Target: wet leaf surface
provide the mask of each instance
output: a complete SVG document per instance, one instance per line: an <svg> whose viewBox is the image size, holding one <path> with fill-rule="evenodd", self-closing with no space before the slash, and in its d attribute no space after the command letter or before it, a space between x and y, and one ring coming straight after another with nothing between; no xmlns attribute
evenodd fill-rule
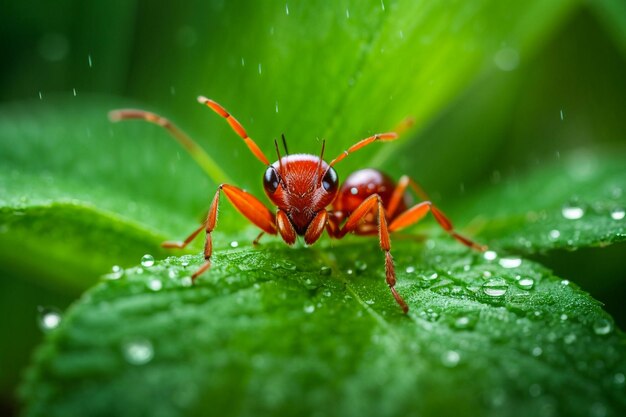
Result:
<svg viewBox="0 0 626 417"><path fill-rule="evenodd" d="M170 257L153 265L127 269L121 277L109 276L71 307L40 349L21 391L27 404L26 415L169 415L311 415L323 408L326 415L552 415L587 416L601 410L605 416L620 415L626 410L624 337L593 298L534 262L513 258L488 260L448 239L423 243L397 242L394 251L398 273L398 289L412 308L407 317L400 312L384 282L383 257L374 240L351 240L330 247L288 249L272 243L256 250L247 247L217 252L213 269L201 277L196 286L190 286L189 275L201 264L201 256Z"/></svg>

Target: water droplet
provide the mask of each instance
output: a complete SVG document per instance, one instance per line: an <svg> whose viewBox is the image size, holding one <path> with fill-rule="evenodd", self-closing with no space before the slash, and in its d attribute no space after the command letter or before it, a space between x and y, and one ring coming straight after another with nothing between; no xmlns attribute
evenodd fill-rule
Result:
<svg viewBox="0 0 626 417"><path fill-rule="evenodd" d="M285 260L281 260L276 263L277 268L278 267L287 270L291 271L295 271L297 268L295 264L289 261Z"/></svg>
<svg viewBox="0 0 626 417"><path fill-rule="evenodd" d="M111 273L107 275L107 278L115 280L121 278L124 274L124 269L117 265L114 265L111 270Z"/></svg>
<svg viewBox="0 0 626 417"><path fill-rule="evenodd" d="M356 187L351 187L350 189L350 193L353 195L357 195L358 193L358 188Z"/></svg>
<svg viewBox="0 0 626 417"><path fill-rule="evenodd" d="M411 266L409 266L406 268L406 272L409 273L414 273L415 271L415 267Z"/></svg>
<svg viewBox="0 0 626 417"><path fill-rule="evenodd" d="M483 293L491 297L497 298L505 295L508 289L508 284L503 280L492 280L482 285L482 289Z"/></svg>
<svg viewBox="0 0 626 417"><path fill-rule="evenodd" d="M178 271L175 269L169 269L168 272L168 277L171 279L176 279L178 276Z"/></svg>
<svg viewBox="0 0 626 417"><path fill-rule="evenodd" d="M149 267L153 266L155 261L153 256L149 254L145 254L141 259L141 265L144 267Z"/></svg>
<svg viewBox="0 0 626 417"><path fill-rule="evenodd" d="M542 355L543 351L541 347L537 346L531 350L531 354L536 357L538 357Z"/></svg>
<svg viewBox="0 0 626 417"><path fill-rule="evenodd" d="M475 326L477 320L476 317L467 315L463 315L456 318L453 324L453 327L460 330L471 329Z"/></svg>
<svg viewBox="0 0 626 417"><path fill-rule="evenodd" d="M558 239L559 238L561 234L559 230L554 229L549 232L549 236L550 240L554 241Z"/></svg>
<svg viewBox="0 0 626 417"><path fill-rule="evenodd" d="M185 276L187 277L183 277L180 282L181 282L181 286L186 287L190 287L193 285L193 281L191 277L189 276Z"/></svg>
<svg viewBox="0 0 626 417"><path fill-rule="evenodd" d="M322 266L320 269L320 275L326 276L331 275L332 271L332 270L330 267L326 266Z"/></svg>
<svg viewBox="0 0 626 417"><path fill-rule="evenodd" d="M506 47L501 49L495 54L494 59L495 64L500 70L505 71L511 71L517 68L519 61L519 54L517 50L509 47Z"/></svg>
<svg viewBox="0 0 626 417"><path fill-rule="evenodd" d="M159 291L161 290L163 286L162 282L158 279L153 279L148 282L148 288L153 291Z"/></svg>
<svg viewBox="0 0 626 417"><path fill-rule="evenodd" d="M502 267L507 268L516 268L520 266L522 262L521 258L513 257L504 257L499 260L499 263Z"/></svg>
<svg viewBox="0 0 626 417"><path fill-rule="evenodd" d="M625 210L622 208L616 208L611 211L611 218L615 220L623 220L626 214Z"/></svg>
<svg viewBox="0 0 626 417"><path fill-rule="evenodd" d="M62 314L60 310L54 307L48 307L40 306L37 308L39 315L38 320L40 328L45 332L50 331L58 327L61 322L62 318Z"/></svg>
<svg viewBox="0 0 626 417"><path fill-rule="evenodd" d="M364 262L360 260L356 260L358 261L355 261L355 267L356 271L360 272L364 272L367 268L367 264Z"/></svg>
<svg viewBox="0 0 626 417"><path fill-rule="evenodd" d="M569 286L570 282L570 281L565 279L560 282L561 284L561 285L565 286Z"/></svg>
<svg viewBox="0 0 626 417"><path fill-rule="evenodd" d="M497 254L495 251L487 250L489 251L485 251L483 255L484 259L488 261L492 261L496 259L497 258Z"/></svg>
<svg viewBox="0 0 626 417"><path fill-rule="evenodd" d="M572 333L565 335L564 339L563 339L566 344L571 344L575 342L577 338L578 337L574 334Z"/></svg>
<svg viewBox="0 0 626 417"><path fill-rule="evenodd" d="M563 321L567 321L568 319L568 315L564 313L560 315L560 320Z"/></svg>
<svg viewBox="0 0 626 417"><path fill-rule="evenodd" d="M181 262L181 266L186 267L189 265L189 260L187 259L183 259Z"/></svg>
<svg viewBox="0 0 626 417"><path fill-rule="evenodd" d="M230 243L230 247L233 248L237 248L239 245L238 241L231 241Z"/></svg>
<svg viewBox="0 0 626 417"><path fill-rule="evenodd" d="M617 385L623 385L626 381L626 376L622 373L615 373L613 377L613 382Z"/></svg>
<svg viewBox="0 0 626 417"><path fill-rule="evenodd" d="M369 300L365 300L365 303L369 305L371 305L375 304L375 301L372 299L367 299Z"/></svg>
<svg viewBox="0 0 626 417"><path fill-rule="evenodd" d="M309 314L314 312L315 310L315 306L312 304L307 304L309 305L305 305L303 309L305 313Z"/></svg>
<svg viewBox="0 0 626 417"><path fill-rule="evenodd" d="M458 352L453 350L451 350L444 352L441 356L441 361L444 366L449 367L451 368L456 366L460 361L461 357L459 353Z"/></svg>
<svg viewBox="0 0 626 417"><path fill-rule="evenodd" d="M123 355L127 362L133 365L143 365L148 363L154 358L154 349L152 344L149 340L142 338L135 339L126 341L122 346Z"/></svg>
<svg viewBox="0 0 626 417"><path fill-rule="evenodd" d="M606 335L610 333L613 329L613 325L611 321L605 318L600 318L593 323L593 328L594 332L598 335Z"/></svg>
<svg viewBox="0 0 626 417"><path fill-rule="evenodd" d="M351 275L355 272L351 269L347 269L346 272L346 274Z"/></svg>
<svg viewBox="0 0 626 417"><path fill-rule="evenodd" d="M562 208L562 213L563 217L567 219L574 220L579 219L583 217L585 212L583 208L578 206L571 205L567 205Z"/></svg>
<svg viewBox="0 0 626 417"><path fill-rule="evenodd" d="M534 284L534 279L529 277L525 277L527 278L520 278L517 282L517 286L522 289L527 290L529 290L533 288Z"/></svg>

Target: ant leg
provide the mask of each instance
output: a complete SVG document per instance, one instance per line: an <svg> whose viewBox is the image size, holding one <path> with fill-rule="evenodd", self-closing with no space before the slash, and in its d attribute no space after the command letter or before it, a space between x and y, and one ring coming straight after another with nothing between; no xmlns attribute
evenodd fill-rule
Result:
<svg viewBox="0 0 626 417"><path fill-rule="evenodd" d="M167 241L162 243L161 246L164 248L171 248L184 249L205 227L204 223L195 230L182 242L178 241Z"/></svg>
<svg viewBox="0 0 626 417"><path fill-rule="evenodd" d="M200 95L197 99L199 103L204 104L226 120L231 127L244 141L256 158L266 165L270 165L270 164L267 158L263 153L255 142L250 138L245 130L238 120L233 117L226 109L216 102Z"/></svg>
<svg viewBox="0 0 626 417"><path fill-rule="evenodd" d="M350 147L330 162L329 165L331 167L342 160L350 154L374 142L379 141L389 141L394 140L398 138L398 134L394 132L376 134L360 141Z"/></svg>
<svg viewBox="0 0 626 417"><path fill-rule="evenodd" d="M423 189L413 180L409 176L403 175L398 182L398 183L391 196L389 204L387 208L387 216L392 219L401 201L404 196L406 189L410 186L416 195L422 200L430 200L430 199Z"/></svg>
<svg viewBox="0 0 626 417"><path fill-rule="evenodd" d="M138 119L147 121L153 123L166 129L175 140L180 143L183 147L194 159L203 170L208 173L211 178L216 178L222 181L227 178L226 174L219 169L213 159L192 139L169 120L161 116L151 112L134 109L122 109L109 112L108 117L113 122L117 122L130 119Z"/></svg>
<svg viewBox="0 0 626 417"><path fill-rule="evenodd" d="M206 236L204 251L205 263L191 276L194 283L198 276L210 268L211 264L210 260L212 253L212 239L211 234L216 225L220 194L222 191L237 210L265 233L276 234L277 230L274 216L257 198L243 190L231 185L221 184L218 188L212 201L205 224Z"/></svg>
<svg viewBox="0 0 626 417"><path fill-rule="evenodd" d="M383 205L382 200L379 195L373 194L367 198L351 213L343 227L336 233L336 237L340 238L344 236L348 233L354 231L367 214L376 208L379 227L379 241L381 249L385 252L385 261L386 281L394 298L405 314L410 309L406 303L395 289L396 277L393 260L390 252L391 246L388 228Z"/></svg>
<svg viewBox="0 0 626 417"><path fill-rule="evenodd" d="M263 230L262 232L260 232L258 236L253 240L252 245L255 246L259 245L260 240L265 233Z"/></svg>
<svg viewBox="0 0 626 417"><path fill-rule="evenodd" d="M392 233L409 226L418 222L430 211L433 215L441 227L453 237L464 245L479 251L485 251L487 247L479 244L459 234L455 231L451 222L438 208L429 201L425 201L415 205L399 215L390 222L389 229Z"/></svg>
<svg viewBox="0 0 626 417"><path fill-rule="evenodd" d="M284 211L278 209L276 215L276 222L277 228L280 234L283 239L288 245L292 245L295 243L297 235L296 232L287 215Z"/></svg>

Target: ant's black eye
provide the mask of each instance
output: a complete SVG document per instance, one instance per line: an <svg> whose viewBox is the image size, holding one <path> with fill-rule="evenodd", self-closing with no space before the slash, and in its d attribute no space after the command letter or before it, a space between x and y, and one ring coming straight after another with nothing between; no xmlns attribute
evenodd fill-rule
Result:
<svg viewBox="0 0 626 417"><path fill-rule="evenodd" d="M322 180L322 186L327 192L332 193L337 189L338 183L338 177L336 172L331 166L326 172Z"/></svg>
<svg viewBox="0 0 626 417"><path fill-rule="evenodd" d="M264 180L264 186L265 190L269 193L274 193L278 187L279 183L279 179L275 168L270 166L265 172L263 182Z"/></svg>

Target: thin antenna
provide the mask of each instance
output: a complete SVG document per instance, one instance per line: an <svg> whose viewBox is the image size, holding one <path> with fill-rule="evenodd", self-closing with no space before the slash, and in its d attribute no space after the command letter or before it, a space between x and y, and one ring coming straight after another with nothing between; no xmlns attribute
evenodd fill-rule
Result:
<svg viewBox="0 0 626 417"><path fill-rule="evenodd" d="M325 139L323 139L322 142L322 147L319 159L318 168L317 166L318 176L318 181L316 182L321 182L322 179L321 168L322 165L325 148Z"/></svg>
<svg viewBox="0 0 626 417"><path fill-rule="evenodd" d="M289 155L288 147L287 146L286 139L284 134L285 133L281 134L283 146L284 146L285 154L288 155Z"/></svg>

